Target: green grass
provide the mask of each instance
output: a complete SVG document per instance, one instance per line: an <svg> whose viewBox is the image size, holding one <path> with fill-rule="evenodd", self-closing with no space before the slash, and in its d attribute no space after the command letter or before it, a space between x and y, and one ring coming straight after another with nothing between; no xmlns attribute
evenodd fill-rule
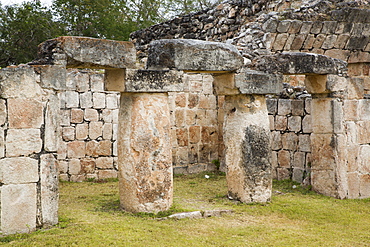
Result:
<svg viewBox="0 0 370 247"><path fill-rule="evenodd" d="M19 234L0 238L0 244L8 246L370 246L370 200L339 200L319 195L289 181L274 182L272 202L267 204L257 204L247 205L228 200L226 196L227 190L224 174L211 174L208 180L202 175L175 176L175 187L174 204L169 212L165 212L160 215L146 214L132 214L119 210L118 181L74 183L60 183L60 223L56 227L46 230L40 230L31 234ZM154 218L177 212L208 209L232 209L235 213L216 218L172 220L159 221Z"/></svg>

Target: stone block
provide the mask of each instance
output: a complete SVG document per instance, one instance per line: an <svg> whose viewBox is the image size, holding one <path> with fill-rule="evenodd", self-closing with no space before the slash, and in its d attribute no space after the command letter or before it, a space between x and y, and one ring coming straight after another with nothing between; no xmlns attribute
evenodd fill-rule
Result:
<svg viewBox="0 0 370 247"><path fill-rule="evenodd" d="M358 121L357 124L357 142L360 144L365 144L370 143L370 121Z"/></svg>
<svg viewBox="0 0 370 247"><path fill-rule="evenodd" d="M113 166L113 157L98 157L96 160L96 167L100 169L111 169L115 168Z"/></svg>
<svg viewBox="0 0 370 247"><path fill-rule="evenodd" d="M5 185L1 186L1 192L0 196L1 204L1 230L3 234L28 233L36 229L37 196L36 183L31 183L27 184Z"/></svg>
<svg viewBox="0 0 370 247"><path fill-rule="evenodd" d="M276 74L272 74L264 73L260 71L248 70L243 70L235 75L235 86L239 89L240 93L245 94L274 94L282 91L282 83L283 79L282 75Z"/></svg>
<svg viewBox="0 0 370 247"><path fill-rule="evenodd" d="M7 107L5 103L6 103L5 100L1 99L0 100L0 126L4 125L7 119Z"/></svg>
<svg viewBox="0 0 370 247"><path fill-rule="evenodd" d="M282 147L281 135L279 131L272 131L271 134L271 146L272 150L280 150Z"/></svg>
<svg viewBox="0 0 370 247"><path fill-rule="evenodd" d="M39 153L42 147L42 143L40 129L8 129L7 133L5 146L6 146L6 157L24 156L35 153Z"/></svg>
<svg viewBox="0 0 370 247"><path fill-rule="evenodd" d="M298 143L299 151L306 152L311 152L311 140L310 135L299 135L299 141Z"/></svg>
<svg viewBox="0 0 370 247"><path fill-rule="evenodd" d="M3 128L0 128L0 158L5 157L5 145L4 130Z"/></svg>
<svg viewBox="0 0 370 247"><path fill-rule="evenodd" d="M333 92L342 91L342 92L346 90L348 85L348 81L347 78L335 75L327 75L326 87L329 91Z"/></svg>
<svg viewBox="0 0 370 247"><path fill-rule="evenodd" d="M214 95L208 95L200 94L199 99L199 103L198 107L201 109L216 109L216 96Z"/></svg>
<svg viewBox="0 0 370 247"><path fill-rule="evenodd" d="M103 92L104 90L104 81L105 77L104 74L92 74L90 75L90 79L91 91L94 92ZM106 69L105 71L111 71L110 69Z"/></svg>
<svg viewBox="0 0 370 247"><path fill-rule="evenodd" d="M126 70L124 69L105 69L104 80L104 89L107 91L113 91L124 92L126 89L125 81L126 79ZM101 92L104 91L100 89L100 82L99 80L98 88L97 92Z"/></svg>
<svg viewBox="0 0 370 247"><path fill-rule="evenodd" d="M93 108L98 109L102 109L106 107L106 103L105 98L106 100L105 93L101 93L95 92L93 94Z"/></svg>
<svg viewBox="0 0 370 247"><path fill-rule="evenodd" d="M233 71L239 69L243 64L243 59L236 48L234 46L223 43L194 40L177 39L169 40L163 39L165 40L160 40L152 41L149 45L147 67L150 69L161 69L168 68L170 69L175 68L179 70L196 71Z"/></svg>
<svg viewBox="0 0 370 247"><path fill-rule="evenodd" d="M370 196L370 174L361 174L363 175L359 175L360 183L360 198L369 198Z"/></svg>
<svg viewBox="0 0 370 247"><path fill-rule="evenodd" d="M71 109L71 123L82 123L84 118L84 111L81 109Z"/></svg>
<svg viewBox="0 0 370 247"><path fill-rule="evenodd" d="M67 154L68 158L81 158L85 157L86 150L85 143L84 141L73 141L67 143Z"/></svg>
<svg viewBox="0 0 370 247"><path fill-rule="evenodd" d="M301 116L291 116L289 117L288 118L288 130L296 132L300 132L301 130L302 123L302 119Z"/></svg>
<svg viewBox="0 0 370 247"><path fill-rule="evenodd" d="M58 160L58 162L57 162L59 174L66 174L68 171L68 162L64 160Z"/></svg>
<svg viewBox="0 0 370 247"><path fill-rule="evenodd" d="M6 158L0 160L0 179L2 184L14 184L29 183L33 183L38 182L39 178L38 171L38 160L26 157L18 157L16 158Z"/></svg>
<svg viewBox="0 0 370 247"><path fill-rule="evenodd" d="M49 96L49 100L46 105L45 123L44 138L44 149L49 152L53 152L57 151L58 147L58 139L60 135L60 111L59 102L58 98L56 94Z"/></svg>
<svg viewBox="0 0 370 247"><path fill-rule="evenodd" d="M286 41L284 48L285 51L291 51L292 49L291 47L296 36L295 34L290 34L287 40Z"/></svg>
<svg viewBox="0 0 370 247"><path fill-rule="evenodd" d="M196 145L189 145L188 154L188 162L191 164L198 163L198 145L194 144Z"/></svg>
<svg viewBox="0 0 370 247"><path fill-rule="evenodd" d="M300 34L296 35L291 45L291 50L300 50L302 47L305 41L306 37L306 35L304 34Z"/></svg>
<svg viewBox="0 0 370 247"><path fill-rule="evenodd" d="M214 83L215 91L217 94L218 95L235 95L240 93L238 89L236 88L235 83L235 73L226 73L224 74L215 74L214 77ZM189 97L189 101L190 103L190 99Z"/></svg>
<svg viewBox="0 0 370 247"><path fill-rule="evenodd" d="M84 119L87 121L98 121L99 119L99 114L97 110L96 109L92 109L88 108L89 109L85 109L84 115Z"/></svg>
<svg viewBox="0 0 370 247"><path fill-rule="evenodd" d="M353 172L355 173L348 173L348 179L347 177L348 185L348 199L358 199L360 196L360 180L359 176L357 172Z"/></svg>
<svg viewBox="0 0 370 247"><path fill-rule="evenodd" d="M288 33L299 33L300 30L302 25L302 21L298 20L293 20L292 19L291 24L289 28Z"/></svg>
<svg viewBox="0 0 370 247"><path fill-rule="evenodd" d="M311 110L312 100L311 98L306 98L305 101L305 111L307 114L311 114Z"/></svg>
<svg viewBox="0 0 370 247"><path fill-rule="evenodd" d="M79 107L79 93L74 91L67 91L65 92L66 100L66 107L69 108L75 108Z"/></svg>
<svg viewBox="0 0 370 247"><path fill-rule="evenodd" d="M195 125L196 121L196 111L192 110L186 110L186 115L185 124L188 125Z"/></svg>
<svg viewBox="0 0 370 247"><path fill-rule="evenodd" d="M103 139L107 140L111 140L113 135L113 124L109 123L106 123L103 125L102 134Z"/></svg>
<svg viewBox="0 0 370 247"><path fill-rule="evenodd" d="M175 110L175 123L176 127L184 127L185 125L185 110L183 109L179 109Z"/></svg>
<svg viewBox="0 0 370 247"><path fill-rule="evenodd" d="M334 131L333 120L333 113L334 115L333 108L332 99L328 98L318 98L312 100L312 124L313 132L316 133L331 133Z"/></svg>
<svg viewBox="0 0 370 247"><path fill-rule="evenodd" d="M112 142L109 140L97 141L93 140L86 143L86 155L94 157L103 156L108 156L112 155Z"/></svg>
<svg viewBox="0 0 370 247"><path fill-rule="evenodd" d="M135 67L136 57L136 51L133 42L107 40L84 37L64 36L54 39L48 40L39 45L39 51L38 51L40 62L35 62L36 64L53 56L54 51L53 50L56 45L59 49L59 53L65 54L68 68L90 68L94 69L115 68L128 68ZM55 60L50 62L56 62Z"/></svg>
<svg viewBox="0 0 370 247"><path fill-rule="evenodd" d="M65 159L66 159L67 155L67 143L61 140L58 143L58 147L57 154L58 160Z"/></svg>
<svg viewBox="0 0 370 247"><path fill-rule="evenodd" d="M313 22L309 21L303 21L302 24L300 31L300 33L305 34L309 34L313 24Z"/></svg>
<svg viewBox="0 0 370 247"><path fill-rule="evenodd" d="M80 94L80 104L81 108L92 108L92 93L90 92L85 92Z"/></svg>
<svg viewBox="0 0 370 247"><path fill-rule="evenodd" d="M271 131L275 130L275 127L274 116L272 115L267 116L269 117L269 123L270 129Z"/></svg>
<svg viewBox="0 0 370 247"><path fill-rule="evenodd" d="M95 172L97 166L97 162L99 158L95 161L95 159L89 158L85 159L80 159L80 171L76 174L80 173L83 174L91 174ZM105 157L100 157L103 158ZM100 165L102 165L101 163Z"/></svg>
<svg viewBox="0 0 370 247"><path fill-rule="evenodd" d="M354 77L348 79L347 81L348 89L348 93L347 98L350 99L362 99L364 96L364 87L363 78L352 78Z"/></svg>
<svg viewBox="0 0 370 247"><path fill-rule="evenodd" d="M105 123L112 123L113 119L113 111L109 109L103 109L101 114L100 117ZM98 121L96 120L91 120L94 121Z"/></svg>
<svg viewBox="0 0 370 247"><path fill-rule="evenodd" d="M337 25L337 22L335 21L325 21L323 22L323 26L321 32L322 33L327 34L331 34L335 33Z"/></svg>
<svg viewBox="0 0 370 247"><path fill-rule="evenodd" d="M180 147L183 146L187 146L188 144L188 130L185 128L179 128L177 129L176 130L177 142Z"/></svg>
<svg viewBox="0 0 370 247"><path fill-rule="evenodd" d="M66 70L64 66L56 65L39 65L37 66L32 66L34 67L36 72L40 74L40 84L42 88L57 90L65 90L66 88Z"/></svg>
<svg viewBox="0 0 370 247"><path fill-rule="evenodd" d="M338 59L345 61L347 61L350 55L350 51L346 50L336 49L329 49L331 50L326 50L324 54L326 56L332 57Z"/></svg>
<svg viewBox="0 0 370 247"><path fill-rule="evenodd" d="M292 100L291 103L291 111L292 115L297 116L303 116L304 114L304 101L302 100Z"/></svg>
<svg viewBox="0 0 370 247"><path fill-rule="evenodd" d="M213 81L214 83L213 76L211 75L203 75L202 92L205 94L213 94Z"/></svg>
<svg viewBox="0 0 370 247"><path fill-rule="evenodd" d="M54 225L58 223L58 215L59 197L59 193L58 188L59 184L58 169L57 162L53 154L43 154L40 158L41 162L40 163L40 167L41 201L42 223L43 227Z"/></svg>
<svg viewBox="0 0 370 247"><path fill-rule="evenodd" d="M312 131L312 120L311 115L307 115L303 118L302 123L302 129L303 133L312 133L313 129Z"/></svg>
<svg viewBox="0 0 370 247"><path fill-rule="evenodd" d="M187 95L184 93L179 93L175 94L175 103L176 107L186 107L187 99Z"/></svg>
<svg viewBox="0 0 370 247"><path fill-rule="evenodd" d="M216 144L217 146L218 140L218 136L217 129L216 127L202 126L201 131L201 140L203 144Z"/></svg>
<svg viewBox="0 0 370 247"><path fill-rule="evenodd" d="M269 99L266 99L266 101L268 113L269 114L275 115L277 112L277 101L279 100L275 99L271 98L272 99L267 98Z"/></svg>
<svg viewBox="0 0 370 247"><path fill-rule="evenodd" d="M281 167L277 168L277 176L278 180L282 180L291 179L291 173L289 169L290 168L279 168Z"/></svg>
<svg viewBox="0 0 370 247"><path fill-rule="evenodd" d="M96 122L94 121L89 123L89 136L91 140L97 139L97 138L102 136L103 124L103 122Z"/></svg>
<svg viewBox="0 0 370 247"><path fill-rule="evenodd" d="M0 97L4 99L11 98L24 98L36 100L40 98L43 93L42 89L36 81L36 75L33 68L29 66L17 67L0 69L0 74L1 88Z"/></svg>
<svg viewBox="0 0 370 247"><path fill-rule="evenodd" d="M81 163L82 159L70 159L68 162L68 173L71 175L76 175L80 173L81 169Z"/></svg>
<svg viewBox="0 0 370 247"><path fill-rule="evenodd" d="M291 20L283 20L279 22L277 28L277 32L282 33L287 33L289 29L291 24Z"/></svg>
<svg viewBox="0 0 370 247"><path fill-rule="evenodd" d="M320 35L317 35L315 40L313 44L313 48L321 48L326 38L326 35L322 34L318 34Z"/></svg>
<svg viewBox="0 0 370 247"><path fill-rule="evenodd" d="M200 126L190 126L189 129L189 142L192 143L196 143L200 142L201 138L200 140L200 128L201 130Z"/></svg>
<svg viewBox="0 0 370 247"><path fill-rule="evenodd" d="M12 98L8 100L8 114L9 128L16 128L18 129L23 128L40 128L43 123L44 119L43 108L43 103L35 100L30 99Z"/></svg>
<svg viewBox="0 0 370 247"><path fill-rule="evenodd" d="M197 107L199 102L199 96L198 94L194 94L190 93L188 96L188 107L191 109Z"/></svg>
<svg viewBox="0 0 370 247"><path fill-rule="evenodd" d="M70 182L81 182L85 181L85 177L86 179L85 175L71 175L69 179Z"/></svg>
<svg viewBox="0 0 370 247"><path fill-rule="evenodd" d="M118 134L118 124L113 124L113 133L112 138L113 140L117 140Z"/></svg>
<svg viewBox="0 0 370 247"><path fill-rule="evenodd" d="M312 169L311 172L311 179L312 189L317 192L324 195L328 196L337 197L338 194L337 189L337 183L335 180L335 172L332 170L320 170Z"/></svg>
<svg viewBox="0 0 370 247"><path fill-rule="evenodd" d="M266 72L271 73L294 74L317 74L321 75L330 74L337 74L342 71L346 69L347 63L343 61L325 56L320 54L309 53L299 52L288 52L284 53L280 53L273 55L267 55L261 56L257 58L253 61L253 68L257 70Z"/></svg>
<svg viewBox="0 0 370 247"><path fill-rule="evenodd" d="M357 141L357 124L355 122L351 121L347 121L344 126L345 130L345 134L347 135L347 140L348 144L355 144L355 146L358 142Z"/></svg>
<svg viewBox="0 0 370 247"><path fill-rule="evenodd" d="M330 170L334 169L337 164L336 159L336 153L335 146L333 146L335 142L335 137L331 134L311 134L311 139L312 161L312 169L319 170Z"/></svg>
<svg viewBox="0 0 370 247"><path fill-rule="evenodd" d="M283 149L294 151L296 151L298 147L298 135L296 133L292 132L288 132L281 135Z"/></svg>
<svg viewBox="0 0 370 247"><path fill-rule="evenodd" d="M116 178L118 177L118 172L115 170L99 170L98 173L98 178L101 179Z"/></svg>
<svg viewBox="0 0 370 247"><path fill-rule="evenodd" d="M86 123L82 123L84 124L77 124L75 128L75 138L78 140L85 140L87 138L88 134L88 124Z"/></svg>
<svg viewBox="0 0 370 247"><path fill-rule="evenodd" d="M333 35L328 35L324 41L321 47L321 48L325 50L330 49L332 49L334 46L337 39L337 35L331 34Z"/></svg>
<svg viewBox="0 0 370 247"><path fill-rule="evenodd" d="M60 110L60 122L61 126L70 126L70 114L71 116L70 110Z"/></svg>
<svg viewBox="0 0 370 247"><path fill-rule="evenodd" d="M315 36L312 34L310 34L306 36L306 40L304 41L303 46L302 48L306 50L312 49L315 39Z"/></svg>
<svg viewBox="0 0 370 247"><path fill-rule="evenodd" d="M299 168L294 168L293 171L292 176L292 180L299 183L302 183L304 178L304 170Z"/></svg>
<svg viewBox="0 0 370 247"><path fill-rule="evenodd" d="M287 129L287 117L285 116L281 116L277 115L276 117L275 115L275 130L281 130L283 131Z"/></svg>
<svg viewBox="0 0 370 247"><path fill-rule="evenodd" d="M338 35L337 39L334 44L334 48L340 49L344 49L344 47L345 47L350 36L351 35L345 34L342 34Z"/></svg>
<svg viewBox="0 0 370 247"><path fill-rule="evenodd" d="M293 156L292 167L295 168L299 168L303 170L305 167L305 154L307 153L303 152L295 152Z"/></svg>
<svg viewBox="0 0 370 247"><path fill-rule="evenodd" d="M358 103L358 109L359 117L356 119L363 120L370 120L370 100L368 99L361 99L357 101Z"/></svg>
<svg viewBox="0 0 370 247"><path fill-rule="evenodd" d="M278 161L279 167L289 168L291 167L290 160L290 152L286 150L282 150L278 152Z"/></svg>
<svg viewBox="0 0 370 247"><path fill-rule="evenodd" d="M62 130L62 137L64 141L71 141L75 140L75 128L73 127L63 127Z"/></svg>
<svg viewBox="0 0 370 247"><path fill-rule="evenodd" d="M360 172L362 174L370 174L370 145L361 145L360 149L359 150L359 156L358 163L359 161L358 172Z"/></svg>
<svg viewBox="0 0 370 247"><path fill-rule="evenodd" d="M284 116L290 114L292 109L291 110L292 104L291 106L292 101L288 99L279 99L278 102L278 114L282 116Z"/></svg>
<svg viewBox="0 0 370 247"><path fill-rule="evenodd" d="M186 75L183 71L169 70L131 70L127 69L125 76L125 92L171 92L186 91ZM202 84L200 84L200 92L201 88Z"/></svg>

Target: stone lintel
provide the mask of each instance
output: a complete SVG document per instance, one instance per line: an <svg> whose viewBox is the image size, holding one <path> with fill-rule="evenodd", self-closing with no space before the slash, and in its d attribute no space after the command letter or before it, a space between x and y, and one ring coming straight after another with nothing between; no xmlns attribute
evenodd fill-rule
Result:
<svg viewBox="0 0 370 247"><path fill-rule="evenodd" d="M185 91L185 73L181 71L171 70L146 70L124 69L107 69L105 72L105 86L106 90L124 92L145 92L149 93L164 92L174 92Z"/></svg>
<svg viewBox="0 0 370 247"><path fill-rule="evenodd" d="M282 53L274 55L261 56L257 58L253 61L253 68L257 70L264 71L270 73L295 74L301 74L308 75L319 74L323 75L328 74L341 74L346 72L347 68L347 63L341 60L332 58L324 55L310 53L296 52L292 52L290 53Z"/></svg>
<svg viewBox="0 0 370 247"><path fill-rule="evenodd" d="M32 65L53 64L64 64L57 61L60 60L66 60L65 64L67 68L90 68L94 69L115 68L134 68L136 60L136 50L132 42L124 41L118 41L99 39L86 37L62 36L57 38L46 41L39 45L38 59L28 63Z"/></svg>
<svg viewBox="0 0 370 247"><path fill-rule="evenodd" d="M234 71L242 67L243 63L243 59L238 50L232 45L216 42L186 39L165 39L153 41L149 44L147 68L150 69L174 69L188 71L206 72L225 71Z"/></svg>
<svg viewBox="0 0 370 247"><path fill-rule="evenodd" d="M265 73L260 71L248 70L243 70L242 72L235 75L235 86L239 89L240 93L245 94L276 94L282 91L283 87L283 76L280 74L273 74Z"/></svg>

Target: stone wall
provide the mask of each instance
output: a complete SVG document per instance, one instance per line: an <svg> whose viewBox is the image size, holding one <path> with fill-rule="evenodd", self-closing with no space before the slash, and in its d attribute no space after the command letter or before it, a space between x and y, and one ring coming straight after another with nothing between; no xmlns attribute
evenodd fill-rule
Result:
<svg viewBox="0 0 370 247"><path fill-rule="evenodd" d="M88 179L94 179L117 178L117 139L118 123L119 93L104 91L104 74L98 71L90 70L82 70L70 69L67 74L66 83L66 90L58 94L61 110L61 138L58 148L58 158L60 177L62 180L78 182Z"/></svg>
<svg viewBox="0 0 370 247"><path fill-rule="evenodd" d="M29 232L41 227L56 224L58 220L58 172L56 159L57 141L59 135L58 118L59 102L55 88L45 86L53 79L52 74L48 73L48 66L41 74L40 69L26 66L10 67L0 70L0 126L0 203L1 207L0 222L0 234L11 234L19 232Z"/></svg>

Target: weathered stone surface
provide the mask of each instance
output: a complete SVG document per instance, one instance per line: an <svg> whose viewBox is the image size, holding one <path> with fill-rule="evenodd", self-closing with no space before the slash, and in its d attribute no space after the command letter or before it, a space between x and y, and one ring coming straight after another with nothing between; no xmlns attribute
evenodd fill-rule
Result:
<svg viewBox="0 0 370 247"><path fill-rule="evenodd" d="M32 62L29 64L55 64L56 62L55 49L60 54L65 54L66 58L66 66L70 68L92 68L96 69L103 68L131 68L135 67L136 55L136 51L132 42L107 40L84 37L63 36L54 39L48 40L39 45L38 60Z"/></svg>
<svg viewBox="0 0 370 247"><path fill-rule="evenodd" d="M347 63L341 60L332 58L322 55L311 53L295 52L290 53L280 53L276 55L272 55L262 56L258 57L253 63L254 69L271 73L294 74L336 74L340 73L344 70L345 72L347 65Z"/></svg>
<svg viewBox="0 0 370 247"><path fill-rule="evenodd" d="M8 114L9 128L40 128L43 121L43 103L35 100L29 99L11 98L13 99L8 99Z"/></svg>
<svg viewBox="0 0 370 247"><path fill-rule="evenodd" d="M120 199L122 208L132 212L155 212L167 210L171 206L172 202L173 185L172 178L172 160L170 136L170 119L168 105L168 99L166 94L122 94L121 99L118 153L118 165L120 176Z"/></svg>
<svg viewBox="0 0 370 247"><path fill-rule="evenodd" d="M16 184L27 183L38 182L39 178L38 171L38 160L26 157L17 157L15 158L6 158L0 160L0 180L1 184Z"/></svg>
<svg viewBox="0 0 370 247"><path fill-rule="evenodd" d="M40 74L40 84L42 88L44 88L56 90L64 90L67 88L66 85L66 70L64 66L56 65L41 65L37 66L34 66L36 72Z"/></svg>
<svg viewBox="0 0 370 247"><path fill-rule="evenodd" d="M185 91L186 76L185 76L184 72L172 70L160 70L162 71L154 70L133 70L127 69L126 74L124 80L125 85L124 88L125 88L124 92L170 92Z"/></svg>
<svg viewBox="0 0 370 247"><path fill-rule="evenodd" d="M282 91L282 83L283 79L282 75L276 74L270 74L264 73L260 71L249 70L245 70L235 75L235 86L239 89L240 93L245 94L273 94L278 93Z"/></svg>
<svg viewBox="0 0 370 247"><path fill-rule="evenodd" d="M28 233L36 229L37 196L36 183L31 183L29 184L3 185L0 190L1 190L0 196L1 204L1 230L3 234Z"/></svg>
<svg viewBox="0 0 370 247"><path fill-rule="evenodd" d="M41 207L42 225L47 226L54 225L58 223L58 210L59 196L58 183L59 179L58 174L59 174L58 170L57 161L53 154L43 154L40 158L41 162L40 163L40 175L41 197Z"/></svg>
<svg viewBox="0 0 370 247"><path fill-rule="evenodd" d="M170 40L163 39L163 40L152 41L149 46L147 67L150 69L174 69L190 71L233 71L239 69L243 64L243 59L236 48L234 46L223 43L212 42L197 40L176 39Z"/></svg>
<svg viewBox="0 0 370 247"><path fill-rule="evenodd" d="M46 151L52 152L56 152L58 148L58 139L60 135L60 121L61 115L60 117L59 100L56 94L50 96L49 100L46 105L45 123L44 142L44 147Z"/></svg>
<svg viewBox="0 0 370 247"><path fill-rule="evenodd" d="M37 99L43 94L42 90L40 86L36 81L36 74L33 68L29 66L21 66L13 68L5 68L0 70L0 94L1 98L28 98Z"/></svg>
<svg viewBox="0 0 370 247"><path fill-rule="evenodd" d="M270 158L271 160L271 151L269 134L269 124L265 98L262 96L255 95L251 96L240 95L238 96L225 96L226 103L225 110L227 114L224 125L225 160L227 169L227 179L229 194L231 198L239 200L245 203L258 202L266 202L270 200L271 194L271 184L272 182Z"/></svg>
<svg viewBox="0 0 370 247"><path fill-rule="evenodd" d="M22 156L40 152L42 147L42 142L41 138L40 129L9 129L7 132L6 145L5 143L6 149L6 156L9 157Z"/></svg>

